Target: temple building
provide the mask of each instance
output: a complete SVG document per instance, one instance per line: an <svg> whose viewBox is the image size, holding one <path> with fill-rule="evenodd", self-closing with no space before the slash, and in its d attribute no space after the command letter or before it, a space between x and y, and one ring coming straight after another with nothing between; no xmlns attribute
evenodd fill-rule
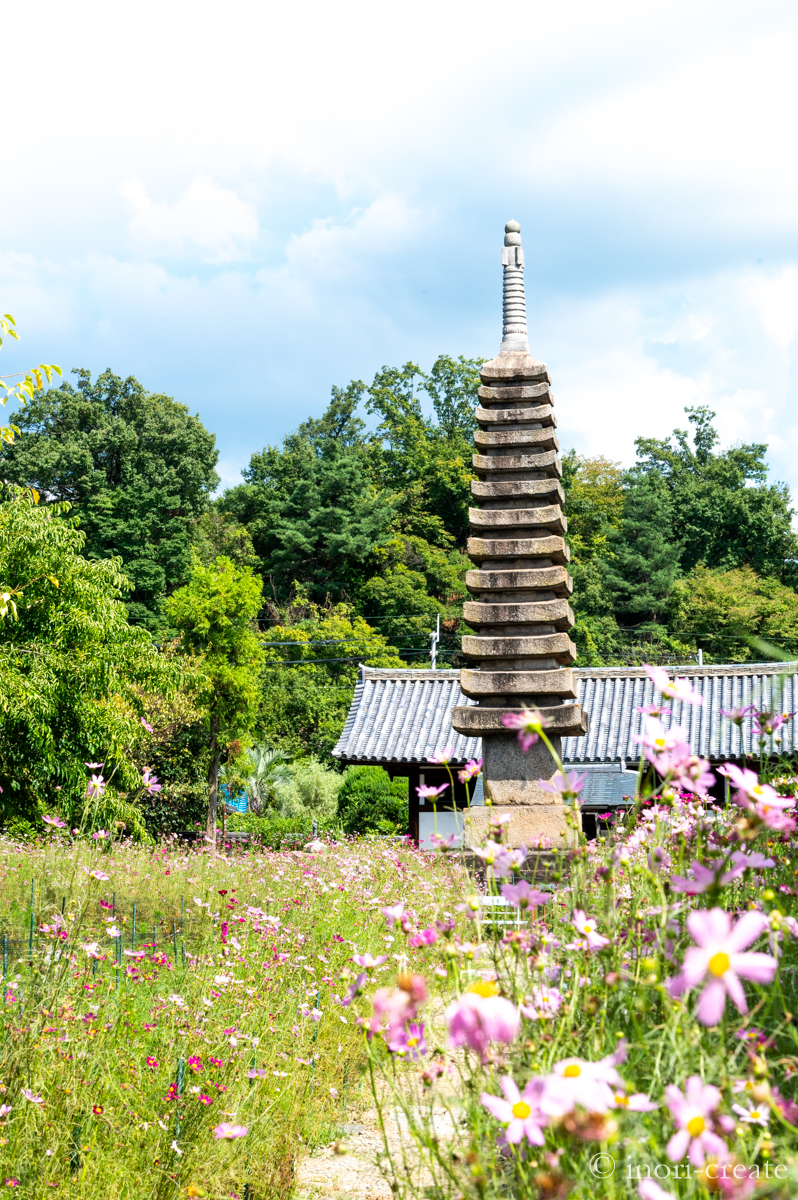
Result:
<svg viewBox="0 0 798 1200"><path fill-rule="evenodd" d="M433 829L444 835L464 833L463 813L468 801L478 809L484 805L484 790L478 785L468 796L456 773L469 759L482 757L482 739L452 730L452 711L462 708L476 708L476 701L460 690L460 671L361 667L349 715L333 754L345 765L382 765L392 777L408 776L410 791L410 833L423 846L430 846ZM643 667L574 668L577 703L590 717L589 734L562 738L564 767L586 775L581 807L583 830L589 838L595 836L599 817L625 803L635 790L640 751L636 737L642 730L643 715L639 710L658 699ZM785 674L785 664L740 663L671 668L671 675L686 676L705 702L702 706L673 702L674 722L685 728L693 752L715 763L759 760L760 742L750 713L738 727L721 714L753 705L759 711L798 712L798 674ZM435 786L450 780L446 767L430 761L447 752L455 782L453 801L448 788L434 812L430 804L419 804L415 789L422 782ZM791 720L779 732L780 746L764 741L764 752L798 753L798 731ZM713 794L721 801L725 796L725 783L720 777Z"/></svg>

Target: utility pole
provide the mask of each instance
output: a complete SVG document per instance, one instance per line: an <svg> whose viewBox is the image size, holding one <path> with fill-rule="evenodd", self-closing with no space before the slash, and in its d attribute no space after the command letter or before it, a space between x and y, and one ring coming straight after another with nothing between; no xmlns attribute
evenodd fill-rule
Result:
<svg viewBox="0 0 798 1200"><path fill-rule="evenodd" d="M440 614L437 614L436 631L430 633L431 649L431 669L435 670L437 667L437 661L438 645L440 638Z"/></svg>

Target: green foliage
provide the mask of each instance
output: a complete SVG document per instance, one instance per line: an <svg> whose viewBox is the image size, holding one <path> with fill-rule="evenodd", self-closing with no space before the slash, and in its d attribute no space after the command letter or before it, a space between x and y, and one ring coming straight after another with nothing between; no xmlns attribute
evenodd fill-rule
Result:
<svg viewBox="0 0 798 1200"><path fill-rule="evenodd" d="M255 722L259 697L259 677L263 659L261 640L252 623L260 608L262 584L249 568L238 567L228 558L222 556L206 567L195 557L189 582L166 600L165 607L168 618L180 632L183 651L201 663L202 681L199 700L207 716L208 748L210 758L208 830L215 829L219 761L230 744L251 730Z"/></svg>
<svg viewBox="0 0 798 1200"><path fill-rule="evenodd" d="M685 636L689 636L710 656L719 661L743 661L759 657L751 646L751 638L756 637L794 651L798 646L798 593L774 579L760 576L749 566L725 571L713 570L700 563L684 578L675 583L670 620Z"/></svg>
<svg viewBox="0 0 798 1200"><path fill-rule="evenodd" d="M720 438L713 426L714 413L703 406L685 409L693 429L692 447L686 430L676 430L669 440L638 438L636 444L639 461L631 477L656 480L658 496L662 486L670 499L670 511L678 524L679 565L683 574L702 562L711 569L728 570L748 564L759 574L789 582L795 578L798 538L791 528L790 496L786 484L767 484L766 444L742 444L719 453L714 450Z"/></svg>
<svg viewBox="0 0 798 1200"><path fill-rule="evenodd" d="M291 817L280 816L275 813L269 813L264 815L231 813L227 819L227 832L245 832L254 836L260 846L266 849L277 851L301 847L312 838L313 818L310 814ZM323 819L318 822L318 833L328 833L333 831L333 823Z"/></svg>
<svg viewBox="0 0 798 1200"><path fill-rule="evenodd" d="M125 574L135 585L127 604L131 620L159 629L162 598L185 580L191 563L191 522L206 509L209 494L217 484L215 439L185 406L164 395L148 393L132 376L124 381L108 370L92 382L88 370L77 370L78 388L66 383L35 396L17 419L24 436L5 449L2 459L2 476L20 485L35 487L48 502L69 501L85 535L85 556L96 560L119 555Z"/></svg>
<svg viewBox="0 0 798 1200"><path fill-rule="evenodd" d="M219 556L229 558L237 567L257 568L258 559L248 530L228 513L213 508L196 518L192 525L192 539L194 548L201 563L208 566Z"/></svg>
<svg viewBox="0 0 798 1200"><path fill-rule="evenodd" d="M285 438L282 451L270 446L251 458L244 484L226 493L219 507L245 525L252 539L261 572L278 602L286 602L295 583L302 583L311 599L322 603L329 595L334 601L354 593L367 571L367 563L393 518L393 508L385 492L374 482L362 433L363 423L353 415L364 386L353 382L345 392L334 387L332 403L322 418L305 421L296 432Z"/></svg>
<svg viewBox="0 0 798 1200"><path fill-rule="evenodd" d="M461 622L463 601L468 597L464 582L466 570L472 565L466 555L456 549L442 549L416 537L397 535L375 552L376 571L362 588L357 598L359 606L367 614L374 614L373 621L399 650L419 649L428 653L429 636L439 614L445 630L456 630ZM408 654L408 665L423 665L423 656Z"/></svg>
<svg viewBox="0 0 798 1200"><path fill-rule="evenodd" d="M157 651L148 632L130 625L122 598L128 588L118 559L88 560L81 553L85 538L63 505L40 506L32 493L14 489L0 506L0 591L15 598L14 606L0 622L0 775L2 816L36 821L42 812L57 808L76 825L85 816L86 762L103 762L105 778L113 780L103 796L92 803L92 822L109 827L118 819L140 836L144 831L141 815L131 796L140 795L141 778L136 749L146 735L141 723L146 693L156 692L167 701L179 688L182 667Z"/></svg>
<svg viewBox="0 0 798 1200"><path fill-rule="evenodd" d="M13 376L14 383L7 383L8 377L0 376L0 404L4 406L13 399L24 406L35 397L36 393L42 390L45 378L48 384L52 382L53 375L62 376L61 368L54 364L40 364L24 374L21 378L17 375ZM19 341L14 317L7 312L0 319L0 347L7 336ZM20 431L17 425L0 426L0 447L4 444L12 445Z"/></svg>
<svg viewBox="0 0 798 1200"><path fill-rule="evenodd" d="M359 767L355 766L346 771L338 793L337 818L346 834L380 833L385 834L406 833L408 826L409 815L408 800L408 779L400 777L392 781L383 768L370 766Z"/></svg>
<svg viewBox="0 0 798 1200"><path fill-rule="evenodd" d="M278 800L278 788L289 783L291 779L291 771L288 765L288 759L284 752L261 746L254 749L248 758L251 764L245 783L248 792L250 809L257 814L273 806Z"/></svg>
<svg viewBox="0 0 798 1200"><path fill-rule="evenodd" d="M346 605L320 607L302 598L300 594L284 609L274 609L275 622L264 635L265 658L259 716L257 721L258 735L270 745L283 750L292 761L310 755L325 758L338 740L350 706L359 662L384 668L404 665L386 639Z"/></svg>
<svg viewBox="0 0 798 1200"><path fill-rule="evenodd" d="M335 813L338 795L342 780L340 773L312 757L304 760L294 767L287 782L275 786L280 816L287 818L308 818L329 821Z"/></svg>
<svg viewBox="0 0 798 1200"><path fill-rule="evenodd" d="M660 622L666 612L674 583L679 573L680 544L674 536L674 518L670 495L662 480L655 475L631 476L624 494L623 513L619 528L611 532L609 539L612 557L606 569L607 584L613 595L616 612L645 629L647 624Z"/></svg>

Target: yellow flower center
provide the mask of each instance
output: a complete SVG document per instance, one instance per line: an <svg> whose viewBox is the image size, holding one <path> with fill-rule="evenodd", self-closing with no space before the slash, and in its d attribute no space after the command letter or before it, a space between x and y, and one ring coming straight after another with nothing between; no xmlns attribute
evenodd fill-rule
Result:
<svg viewBox="0 0 798 1200"><path fill-rule="evenodd" d="M615 1094L615 1101L616 1105L621 1106L628 1106L629 1102L628 1098L620 1094Z"/></svg>
<svg viewBox="0 0 798 1200"><path fill-rule="evenodd" d="M513 1117L524 1120L531 1114L531 1108L525 1101L521 1100L512 1106L512 1111Z"/></svg>
<svg viewBox="0 0 798 1200"><path fill-rule="evenodd" d="M752 1109L750 1115L753 1120L758 1120L761 1118L761 1114L759 1110Z"/></svg>
<svg viewBox="0 0 798 1200"><path fill-rule="evenodd" d="M418 1044L419 1039L416 1037L409 1037L407 1040L407 1046L412 1048Z"/></svg>
<svg viewBox="0 0 798 1200"><path fill-rule="evenodd" d="M477 994L484 998L488 998L499 994L499 989L495 982L491 981L481 981L471 985L467 991Z"/></svg>
<svg viewBox="0 0 798 1200"><path fill-rule="evenodd" d="M724 952L718 952L709 960L709 969L712 974L718 977L722 976L725 972L729 970L730 964L729 956Z"/></svg>
<svg viewBox="0 0 798 1200"><path fill-rule="evenodd" d="M581 1074L581 1067L575 1063L574 1064L570 1064L564 1069L563 1076L566 1078L570 1078L579 1077Z"/></svg>
<svg viewBox="0 0 798 1200"><path fill-rule="evenodd" d="M695 1116L688 1122L686 1127L692 1138L698 1137L706 1128L704 1119L700 1116Z"/></svg>

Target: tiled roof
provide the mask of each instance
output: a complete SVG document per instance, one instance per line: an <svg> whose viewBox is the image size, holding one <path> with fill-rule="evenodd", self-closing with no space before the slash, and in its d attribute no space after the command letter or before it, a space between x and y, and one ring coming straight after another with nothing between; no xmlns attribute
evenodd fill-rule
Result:
<svg viewBox="0 0 798 1200"><path fill-rule="evenodd" d="M742 730L721 716L721 712L754 705L759 711L798 711L798 676L782 672L795 670L795 664L724 664L701 667L673 668L669 675L688 678L694 689L705 698L702 706L673 701L671 723L685 727L693 752L709 759L739 758L759 745L753 734L751 717L746 718ZM579 703L590 716L589 732L585 737L563 739L563 759L570 762L614 762L639 759L640 749L633 736L641 731L643 716L636 708L655 703L658 697L643 668L577 669ZM798 744L793 723L789 722L782 731L784 751L793 751Z"/></svg>
<svg viewBox="0 0 798 1200"><path fill-rule="evenodd" d="M460 692L459 670L432 670L373 668L361 666L350 711L341 736L332 754L347 761L369 763L421 763L450 747L454 747L453 764L461 765L482 752L480 739L457 734L451 728L451 711L454 706L474 704Z"/></svg>
<svg viewBox="0 0 798 1200"><path fill-rule="evenodd" d="M451 708L475 703L460 692L458 670L401 670L361 667L349 715L333 755L347 761L367 763L421 763L448 747L454 747L453 763L458 765L481 755L481 741L455 733L451 727ZM686 727L693 752L712 759L737 758L757 747L749 717L741 730L720 716L720 711L753 704L762 711L798 711L798 675L783 673L795 670L795 664L732 664L671 669L670 675L686 676L705 699L703 707L673 703L674 721ZM632 736L640 731L642 715L634 710L655 701L654 688L641 667L576 668L579 704L591 716L588 736L563 740L563 760L572 763L616 763L639 758L639 749ZM798 741L792 721L782 730L784 752L796 751Z"/></svg>

